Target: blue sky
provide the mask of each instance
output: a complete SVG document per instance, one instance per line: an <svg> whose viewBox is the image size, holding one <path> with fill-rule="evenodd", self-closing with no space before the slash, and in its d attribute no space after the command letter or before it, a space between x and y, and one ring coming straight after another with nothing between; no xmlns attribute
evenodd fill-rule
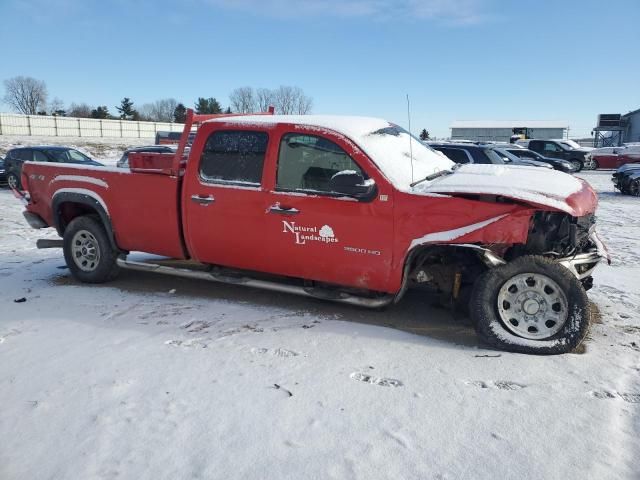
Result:
<svg viewBox="0 0 640 480"><path fill-rule="evenodd" d="M239 86L270 87L298 85L315 100L313 113L373 115L407 125L405 95L411 98L413 132L426 128L438 136L447 136L452 120L495 119L568 120L573 135L589 135L599 113L623 113L640 107L640 0L563 0L515 1L497 0L113 0L0 0L0 80L24 74L46 81L50 98L108 106L112 112L122 97L129 96L137 105L171 96L191 107L197 96L215 96L226 107L230 91Z"/></svg>

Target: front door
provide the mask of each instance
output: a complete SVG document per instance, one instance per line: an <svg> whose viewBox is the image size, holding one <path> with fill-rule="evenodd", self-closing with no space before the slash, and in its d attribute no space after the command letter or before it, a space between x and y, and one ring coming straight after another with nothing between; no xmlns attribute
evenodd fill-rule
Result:
<svg viewBox="0 0 640 480"><path fill-rule="evenodd" d="M283 130L278 149L276 171L266 215L266 229L269 240L269 253L280 274L328 283L380 291L387 290L392 258L393 232L393 191L367 157L342 136L328 132L307 131L298 126L294 132ZM373 179L379 188L376 197L367 201L360 201L332 192L329 183L332 176L346 170L361 173L365 179Z"/></svg>
<svg viewBox="0 0 640 480"><path fill-rule="evenodd" d="M264 237L265 211L269 195L261 186L269 135L268 131L248 130L215 129L207 135L207 129L212 130L211 124L202 127L202 138L194 147L194 151L202 151L200 158L189 158L182 198L185 238L191 256L200 262L251 270L266 270L268 263L265 253L266 246Z"/></svg>

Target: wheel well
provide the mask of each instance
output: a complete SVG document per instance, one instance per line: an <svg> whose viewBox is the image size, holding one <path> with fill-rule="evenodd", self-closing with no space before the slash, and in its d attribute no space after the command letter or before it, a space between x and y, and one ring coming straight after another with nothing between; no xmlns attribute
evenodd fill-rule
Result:
<svg viewBox="0 0 640 480"><path fill-rule="evenodd" d="M62 198L54 197L53 210L55 226L60 237L63 237L66 229L71 222L76 218L82 216L93 216L101 223L105 230L112 246L115 250L120 251L116 243L114 231L109 217L101 204L91 197L82 194L78 199L77 194L71 194Z"/></svg>
<svg viewBox="0 0 640 480"><path fill-rule="evenodd" d="M473 284L476 278L488 269L487 261L482 259L486 251L482 247L455 245L425 245L414 248L407 256L404 267L402 287L395 300L397 303L404 294L406 290L417 283L429 283L441 291L446 292L453 291L456 274L460 274L460 284Z"/></svg>
<svg viewBox="0 0 640 480"><path fill-rule="evenodd" d="M91 215L100 219L100 216L97 210L91 206L82 203L68 201L62 202L57 206L56 219L56 224L59 234L62 236L67 227L72 220L80 216Z"/></svg>

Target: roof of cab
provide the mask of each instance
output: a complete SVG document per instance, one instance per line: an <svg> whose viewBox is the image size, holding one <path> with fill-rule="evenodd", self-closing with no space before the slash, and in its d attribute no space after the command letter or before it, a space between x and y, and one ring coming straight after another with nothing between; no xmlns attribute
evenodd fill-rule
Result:
<svg viewBox="0 0 640 480"><path fill-rule="evenodd" d="M391 123L383 119L372 117L350 116L312 115L245 115L247 116L227 117L221 117L208 120L204 123L231 123L241 125L258 125L260 126L282 124L291 124L318 128L332 130L350 137L359 137L363 135L369 134L391 125Z"/></svg>

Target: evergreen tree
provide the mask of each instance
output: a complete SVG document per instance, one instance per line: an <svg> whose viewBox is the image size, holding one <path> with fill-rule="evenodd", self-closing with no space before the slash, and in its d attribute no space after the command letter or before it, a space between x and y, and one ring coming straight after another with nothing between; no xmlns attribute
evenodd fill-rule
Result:
<svg viewBox="0 0 640 480"><path fill-rule="evenodd" d="M173 119L175 123L185 123L186 119L186 107L181 103L179 103L176 107L173 114Z"/></svg>
<svg viewBox="0 0 640 480"><path fill-rule="evenodd" d="M231 114L233 113L230 107L226 107L228 108L223 112L226 114Z"/></svg>
<svg viewBox="0 0 640 480"><path fill-rule="evenodd" d="M120 118L126 120L138 120L139 116L138 112L133 108L133 103L127 96L121 101L121 105L116 108L120 114Z"/></svg>
<svg viewBox="0 0 640 480"><path fill-rule="evenodd" d="M212 97L207 98L199 97L195 103L196 113L201 114L218 114L222 113L222 107L216 99Z"/></svg>
<svg viewBox="0 0 640 480"><path fill-rule="evenodd" d="M430 135L428 131L425 129L423 129L420 134L419 136L420 140L425 141L429 140L430 139Z"/></svg>
<svg viewBox="0 0 640 480"><path fill-rule="evenodd" d="M105 119L110 118L110 115L106 106L98 106L97 108L92 110L91 113L91 118L98 119Z"/></svg>

